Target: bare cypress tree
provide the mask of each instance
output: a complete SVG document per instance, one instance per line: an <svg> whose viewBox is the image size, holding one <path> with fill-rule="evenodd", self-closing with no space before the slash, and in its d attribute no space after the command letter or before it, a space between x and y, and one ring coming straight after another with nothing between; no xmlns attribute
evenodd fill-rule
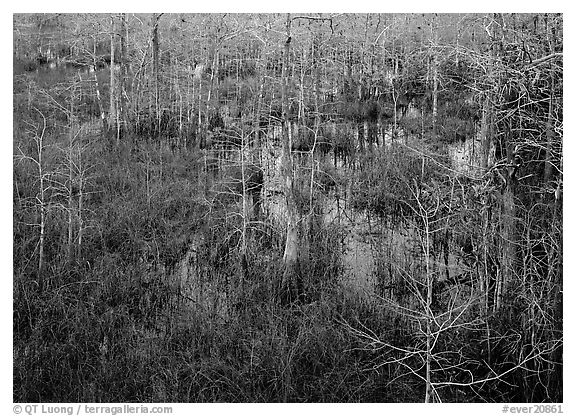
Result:
<svg viewBox="0 0 576 416"><path fill-rule="evenodd" d="M49 178L53 174L48 169L44 160L44 155L45 151L48 146L45 142L46 138L47 121L43 112L34 107L33 108L40 116L42 120L40 125L29 124L30 129L26 132L31 136L34 143L35 150L35 155L28 155L19 147L18 149L19 153L15 156L18 161L30 161L34 166L38 176L38 190L35 198L36 202L35 206L39 214L39 222L33 225L38 226L39 230L38 239L38 259L37 280L40 290L44 289L46 285L44 273L45 263L45 247L47 215L49 208L49 198L48 193L51 189Z"/></svg>
<svg viewBox="0 0 576 416"><path fill-rule="evenodd" d="M437 19L436 14L432 14L432 20L430 25L431 29L431 51L432 55L431 59L432 67L432 122L433 132L436 133L437 127L438 103L439 68L438 55L438 23Z"/></svg>
<svg viewBox="0 0 576 416"><path fill-rule="evenodd" d="M159 24L159 20L163 14L158 14L152 13L151 22L152 30L151 28L152 50L152 62L153 66L152 70L153 76L154 100L155 118L155 130L159 134L160 122L160 68L159 70L160 41L158 28Z"/></svg>
<svg viewBox="0 0 576 416"><path fill-rule="evenodd" d="M120 56L119 60L120 66L120 71L118 81L118 114L117 118L118 122L117 131L117 142L119 141L121 136L125 133L127 124L127 114L125 95L126 97L126 83L128 63L127 50L127 25L125 13L121 13L118 22L118 32L120 39Z"/></svg>
<svg viewBox="0 0 576 416"><path fill-rule="evenodd" d="M124 96L125 94L125 79L127 74L126 49L126 43L127 31L125 14L123 13L115 17L112 17L110 39L110 106L108 127L110 130L110 135L115 138L116 145L118 145L126 125L126 113Z"/></svg>
<svg viewBox="0 0 576 416"><path fill-rule="evenodd" d="M284 186L284 190L287 214L287 225L285 246L283 258L284 266L284 270L281 285L281 296L283 300L289 302L295 299L297 295L297 284L299 268L299 256L298 215L294 190L294 172L293 159L291 151L292 145L292 136L290 126L290 111L288 95L289 81L290 50L291 44L291 17L289 13L286 18L286 40L284 44L284 53L282 69L282 148L281 171Z"/></svg>
<svg viewBox="0 0 576 416"><path fill-rule="evenodd" d="M111 144L113 142L112 138L115 132L117 125L117 97L116 74L115 68L117 59L115 54L116 42L115 24L114 17L111 17L110 47L110 73L109 96L109 110L108 119L109 117L108 125Z"/></svg>

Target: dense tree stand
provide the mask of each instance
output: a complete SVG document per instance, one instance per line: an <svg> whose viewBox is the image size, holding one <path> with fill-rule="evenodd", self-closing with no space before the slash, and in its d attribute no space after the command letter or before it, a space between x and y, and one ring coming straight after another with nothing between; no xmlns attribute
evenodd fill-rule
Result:
<svg viewBox="0 0 576 416"><path fill-rule="evenodd" d="M118 14L14 14L13 19L13 399L18 402L310 402L541 403L545 412L562 413L563 387L563 16L559 14Z"/></svg>

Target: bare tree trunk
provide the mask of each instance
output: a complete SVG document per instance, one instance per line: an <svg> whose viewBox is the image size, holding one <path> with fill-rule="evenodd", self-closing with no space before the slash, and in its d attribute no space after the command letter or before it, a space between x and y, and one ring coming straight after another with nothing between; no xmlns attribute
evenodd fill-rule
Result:
<svg viewBox="0 0 576 416"><path fill-rule="evenodd" d="M110 76L109 99L109 119L108 126L110 130L109 132L110 136L113 130L117 128L117 89L116 85L115 64L117 59L115 55L115 42L114 23L112 20L112 32L110 35Z"/></svg>
<svg viewBox="0 0 576 416"><path fill-rule="evenodd" d="M159 34L158 30L159 20L162 14L158 14L153 13L151 18L152 26L152 49L153 71L154 93L154 97L156 124L156 133L159 134L160 124L160 106L159 67L159 57L160 51L159 42Z"/></svg>
<svg viewBox="0 0 576 416"><path fill-rule="evenodd" d="M394 106L393 109L393 121L392 140L392 144L395 140L397 132L398 112L398 103L399 93L397 93L396 89L393 83L392 84L392 97Z"/></svg>
<svg viewBox="0 0 576 416"><path fill-rule="evenodd" d="M484 100L482 111L482 115L480 127L481 152L481 168L483 173L488 169L489 165L490 150L492 145L492 125L493 114L492 116L493 108L491 101L488 93Z"/></svg>
<svg viewBox="0 0 576 416"><path fill-rule="evenodd" d="M45 227L45 216L44 195L44 191L42 188L40 197L40 214L41 218L40 225L39 250L38 275L38 281L40 288L44 288L43 274L44 256ZM41 178L40 185L43 188L45 182Z"/></svg>
<svg viewBox="0 0 576 416"><path fill-rule="evenodd" d="M300 77L299 81L300 85L299 91L298 110L298 117L297 121L299 126L303 126L304 116L304 95L305 73L305 67L304 63L306 62L306 57L305 48L303 48L302 55L302 61L300 67Z"/></svg>
<svg viewBox="0 0 576 416"><path fill-rule="evenodd" d="M320 39L317 39L317 43L314 47L313 53L314 65L314 82L313 86L314 102L314 110L315 114L314 121L314 143L313 150L316 148L317 142L320 132L321 117L319 104L320 100L320 70L319 53ZM314 152L312 152L312 159L314 156Z"/></svg>
<svg viewBox="0 0 576 416"><path fill-rule="evenodd" d="M72 87L72 91L70 101L69 126L68 161L68 231L67 252L68 262L72 264L73 258L73 235L74 209L73 205L74 185L73 157L74 141L74 109L75 83Z"/></svg>
<svg viewBox="0 0 576 416"><path fill-rule="evenodd" d="M500 308L505 295L513 290L515 278L517 274L518 239L517 222L516 192L518 181L516 175L517 169L513 139L513 127L521 128L522 124L520 111L518 126L512 126L513 118L503 119L497 127L503 138L501 145L506 156L505 180L502 199L501 237L502 245L502 273L497 283L496 294L496 309ZM495 14L494 19L496 23L494 31L494 39L492 52L493 66L504 51L505 24L502 14ZM499 104L504 112L515 104L513 99L509 98ZM500 84L494 75L495 91L499 91Z"/></svg>
<svg viewBox="0 0 576 416"><path fill-rule="evenodd" d="M125 97L125 90L128 64L127 59L126 45L127 39L127 32L126 17L125 13L120 13L119 26L118 32L120 37L120 70L118 88L118 106L117 110L118 114L117 121L118 119L117 132L117 145L121 136L125 133L127 126L127 115Z"/></svg>
<svg viewBox="0 0 576 416"><path fill-rule="evenodd" d="M290 121L290 111L288 99L289 72L289 60L291 37L291 17L288 13L286 23L286 33L287 39L284 46L284 57L282 69L282 134L283 138L282 147L281 172L284 182L284 189L287 213L287 223L286 240L283 259L284 263L284 271L281 286L281 298L286 302L290 302L296 299L297 295L297 284L299 264L299 256L298 247L299 243L298 228L298 215L294 192L294 173L293 160L291 152L292 139L289 125Z"/></svg>
<svg viewBox="0 0 576 416"><path fill-rule="evenodd" d="M516 191L518 182L516 177L515 156L513 146L511 142L511 125L506 129L506 153L507 163L505 187L503 191L502 204L502 242L503 246L502 261L502 273L497 294L496 307L497 309L501 306L503 297L512 290L519 290L514 283L518 274L517 266L518 248L518 242L516 195Z"/></svg>
<svg viewBox="0 0 576 416"><path fill-rule="evenodd" d="M44 288L43 272L44 260L45 230L45 226L46 220L45 215L46 211L45 202L44 173L42 165L42 159L41 152L42 154L43 142L40 138L38 149L39 147L39 157L38 161L39 173L40 199L40 223L39 246L38 275L38 281L40 289Z"/></svg>
<svg viewBox="0 0 576 416"><path fill-rule="evenodd" d="M194 110L194 100L195 92L194 77L191 77L191 83L190 80L185 84L187 84L186 91L187 104L186 111L186 119L187 123L186 126L186 130L183 143L184 148L186 149L188 145L188 140L190 139L192 115ZM192 88L189 87L192 86Z"/></svg>
<svg viewBox="0 0 576 416"><path fill-rule="evenodd" d="M438 56L436 49L438 41L438 30L436 26L437 22L433 13L433 18L431 27L432 33L432 39L433 43L432 48L432 81L433 85L432 92L432 123L434 135L436 133L436 129L438 108Z"/></svg>
<svg viewBox="0 0 576 416"><path fill-rule="evenodd" d="M240 155L241 171L242 197L242 222L241 245L240 249L241 261L241 270L242 272L240 284L240 292L243 292L244 283L247 277L247 239L249 216L249 198L247 186L247 177L245 155L245 143L244 132L242 131Z"/></svg>
<svg viewBox="0 0 576 416"><path fill-rule="evenodd" d="M108 124L105 112L104 111L104 106L102 102L102 98L100 90L99 82L97 76L97 70L96 47L96 42L94 38L93 49L93 60L94 78L94 82L97 101L103 128L103 133L107 135L108 129Z"/></svg>
<svg viewBox="0 0 576 416"><path fill-rule="evenodd" d="M78 148L78 164L80 173L79 182L78 187L79 185L78 193L79 191L78 200L78 209L77 213L78 217L78 231L77 254L77 258L80 259L82 250L83 234L84 229L83 226L83 219L82 215L83 209L83 202L84 194L83 190L84 182L84 173L82 165L82 158L80 146Z"/></svg>
<svg viewBox="0 0 576 416"><path fill-rule="evenodd" d="M38 169L39 185L39 194L38 199L40 211L39 251L38 264L38 283L40 290L43 290L45 286L43 268L44 270L44 255L45 237L46 215L47 208L45 198L45 177L46 173L44 169L43 162L44 136L46 129L46 118L40 111L35 108L42 118L43 120L43 127L40 135L36 134L35 139L37 147L37 153L38 157L36 161L35 160Z"/></svg>
<svg viewBox="0 0 576 416"><path fill-rule="evenodd" d="M198 97L198 117L196 137L196 143L197 147L202 148L204 147L205 140L204 135L202 128L202 80L201 74L199 78Z"/></svg>
<svg viewBox="0 0 576 416"><path fill-rule="evenodd" d="M261 118L262 104L264 93L265 80L265 76L264 72L266 67L265 60L266 44L264 44L258 65L259 89L255 113L254 129L255 133L254 147L256 153L253 161L259 166L261 165L262 148L261 137L261 130L260 126Z"/></svg>
<svg viewBox="0 0 576 416"><path fill-rule="evenodd" d="M425 403L433 402L433 389L431 377L432 353L433 344L432 323L433 315L432 311L433 283L433 277L430 268L430 231L427 212L422 212L422 218L424 222L425 242L424 250L426 262L426 334L426 382Z"/></svg>
<svg viewBox="0 0 576 416"><path fill-rule="evenodd" d="M204 121L205 123L205 133L210 127L210 116L216 117L219 110L218 83L218 76L219 54L219 45L216 45L214 51L210 81L206 102L206 113ZM214 104L210 103L213 99Z"/></svg>
<svg viewBox="0 0 576 416"><path fill-rule="evenodd" d="M549 99L548 112L546 124L546 156L545 161L544 184L547 184L552 178L554 169L553 160L553 146L555 138L553 123L554 123L553 114L554 109L555 79L554 71L551 62L550 66L551 76L550 94Z"/></svg>

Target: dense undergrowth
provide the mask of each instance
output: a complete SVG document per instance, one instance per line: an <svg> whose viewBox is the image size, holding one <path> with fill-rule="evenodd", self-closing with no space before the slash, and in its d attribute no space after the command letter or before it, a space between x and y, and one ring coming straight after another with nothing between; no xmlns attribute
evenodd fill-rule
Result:
<svg viewBox="0 0 576 416"><path fill-rule="evenodd" d="M39 287L35 269L29 266L34 257L35 244L26 240L26 221L34 214L25 209L15 211L14 350L14 400L28 402L60 401L65 402L194 402L203 401L238 402L375 402L408 402L421 400L424 386L415 373L409 373L350 331L350 326L367 329L372 335L402 349L422 344L405 319L391 312L385 305L348 291L339 284L342 270L339 229L333 226L316 222L310 245L310 262L303 265L305 297L289 306L279 304L274 297L274 282L280 281L282 236L273 228L253 229L246 278L239 290L238 224L225 213L235 206L233 198L228 200L228 207L212 203L218 195L211 194L213 178L201 172L202 156L195 150L173 154L142 143L135 152L126 147L112 154L104 149L86 156L96 167L90 179L87 226L81 253L70 262L65 254L65 220L55 209L46 239L47 264L43 289ZM189 302L189 294L173 282L187 251L193 244L206 298L201 303ZM387 181L388 189L369 187L371 194L356 199L357 206L377 211L390 204L373 196L411 201L401 182ZM459 353L474 358L483 347L480 334L474 343L476 329L455 332L443 347L450 349L454 342L467 346ZM466 389L444 389L443 399L455 401L477 401L479 396L494 400L515 398L501 395L493 386L477 395ZM397 163L379 164L389 178L394 178L398 169L404 169L404 179L413 161L402 153L388 153ZM35 182L19 170L18 188L21 201ZM380 182L359 171L358 180ZM483 367L471 364L470 369L483 377ZM413 368L419 368L418 356L407 363ZM421 175L421 166L414 164L414 177ZM499 324L503 334L508 332L505 321Z"/></svg>
<svg viewBox="0 0 576 416"><path fill-rule="evenodd" d="M339 323L343 320L370 322L373 330L385 332L387 323L364 300L349 296L337 285L338 257L332 254L334 230L316 230L318 237L310 249L316 261L308 266L308 292L314 299L285 308L277 304L268 291L270 281L277 279L281 272L273 235L255 238L248 285L223 315L203 306L182 306L179 292L169 281L195 235L202 234L204 243L197 261L213 274L204 278L215 284L238 272L234 241L221 238L234 226L224 222L199 198L201 183L189 179L200 157L194 151L175 155L142 145L137 153L124 148L115 153L97 152L89 156L96 167L90 181L89 216L81 254L70 263L63 252L65 223L55 210L53 225L46 231L47 263L44 287L40 290L34 268L30 266L35 247L32 242L26 243L25 217L34 215L26 210L15 212L14 351L14 400L36 402L59 401L101 402L128 401L380 401L411 400L410 396L400 397L385 387L386 377L373 367L374 353L356 350L359 342ZM18 184L20 198L33 191L34 181L23 173Z"/></svg>

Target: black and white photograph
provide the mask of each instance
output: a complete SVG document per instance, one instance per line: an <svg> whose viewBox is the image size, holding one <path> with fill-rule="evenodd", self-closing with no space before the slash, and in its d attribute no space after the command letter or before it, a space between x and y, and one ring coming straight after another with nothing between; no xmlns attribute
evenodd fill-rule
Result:
<svg viewBox="0 0 576 416"><path fill-rule="evenodd" d="M162 3L154 4L159 13L120 13L121 3L108 13L12 13L12 259L13 403L130 403L134 404L247 403L397 403L534 404L531 413L563 413L563 169L563 13L385 13L301 12L263 13L162 13ZM78 414L96 413L80 406ZM54 404L51 413L66 413Z"/></svg>

